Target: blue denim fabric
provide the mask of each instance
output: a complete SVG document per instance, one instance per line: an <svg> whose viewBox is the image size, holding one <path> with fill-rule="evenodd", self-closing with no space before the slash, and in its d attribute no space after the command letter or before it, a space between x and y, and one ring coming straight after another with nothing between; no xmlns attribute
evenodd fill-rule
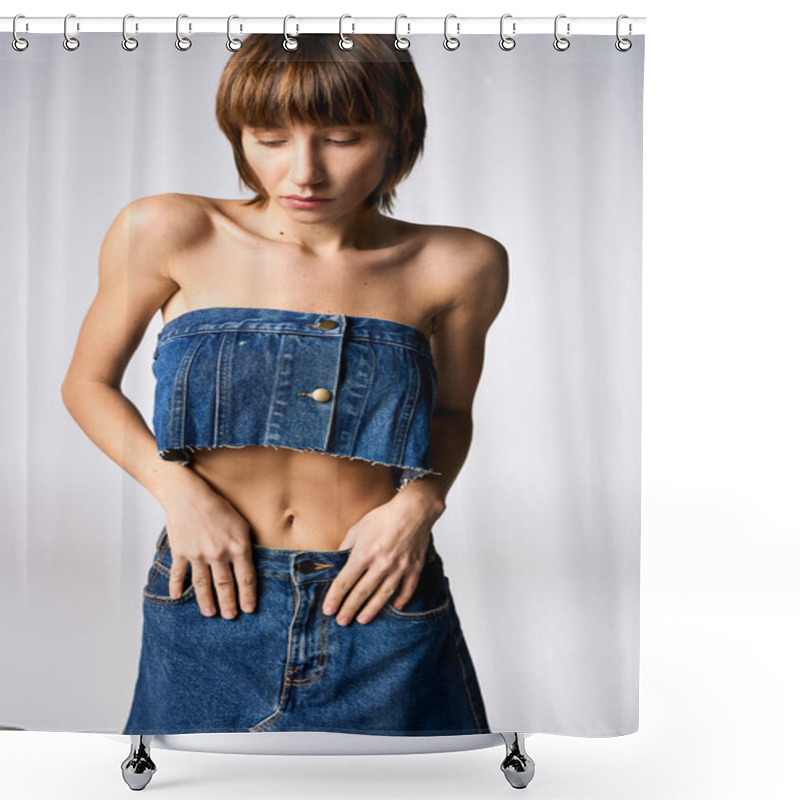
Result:
<svg viewBox="0 0 800 800"><path fill-rule="evenodd" d="M191 310L167 322L159 333L152 367L156 380L153 426L160 458L190 464L193 449L257 445L316 451L395 467L395 486L399 489L420 476L433 473L430 450L430 426L436 394L437 378L430 345L424 334L415 327L386 319L264 308L214 307Z"/></svg>
<svg viewBox="0 0 800 800"><path fill-rule="evenodd" d="M258 575L257 609L252 614L240 612L233 620L203 616L198 608L189 565L182 597L172 600L168 594L168 577L172 560L165 527L161 532L142 598L144 621L138 678L124 734L162 734L219 732L320 731L389 735L452 735L490 732L479 685L440 557L431 539L428 556L413 597L399 613L388 604L366 625L354 621L343 627L320 610L328 588L347 560L351 550L324 551L286 550L253 545L253 559Z"/></svg>

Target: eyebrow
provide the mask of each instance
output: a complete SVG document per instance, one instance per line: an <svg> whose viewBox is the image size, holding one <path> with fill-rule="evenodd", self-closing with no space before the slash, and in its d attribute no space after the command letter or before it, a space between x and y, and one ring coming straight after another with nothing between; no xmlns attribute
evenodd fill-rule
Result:
<svg viewBox="0 0 800 800"><path fill-rule="evenodd" d="M363 124L338 124L340 125L324 126L312 126L319 130L326 131L332 130L349 129L357 130L365 128L370 126ZM257 134L260 133L272 131L288 131L290 128L283 126L266 126L264 127L251 127L252 132Z"/></svg>

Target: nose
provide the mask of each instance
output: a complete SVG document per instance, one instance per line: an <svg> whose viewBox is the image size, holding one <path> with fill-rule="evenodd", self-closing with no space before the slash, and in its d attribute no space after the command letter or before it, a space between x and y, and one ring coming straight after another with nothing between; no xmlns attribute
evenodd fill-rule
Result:
<svg viewBox="0 0 800 800"><path fill-rule="evenodd" d="M305 142L298 145L295 151L290 176L292 181L299 186L308 185L319 182L323 176L322 166L316 149L312 142Z"/></svg>

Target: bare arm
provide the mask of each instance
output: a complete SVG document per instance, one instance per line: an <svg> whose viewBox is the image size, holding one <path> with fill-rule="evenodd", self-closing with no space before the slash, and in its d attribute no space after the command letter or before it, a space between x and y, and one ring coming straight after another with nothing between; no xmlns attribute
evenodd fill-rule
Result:
<svg viewBox="0 0 800 800"><path fill-rule="evenodd" d="M119 212L101 246L98 291L82 324L75 351L61 390L63 402L74 419L100 449L153 494L167 512L169 541L173 556L170 577L170 596L177 599L183 591L189 563L198 604L205 615L214 616L217 604L225 618L237 615L237 588L243 610L254 611L256 598L256 575L251 556L250 525L229 502L192 469L159 458L155 438L137 409L120 389L124 372L155 313L179 286L168 274L171 255L202 237L207 219L197 207L175 195L162 195L135 200Z"/></svg>
<svg viewBox="0 0 800 800"><path fill-rule="evenodd" d="M465 462L472 440L472 406L483 368L486 334L505 301L509 280L508 255L503 245L491 238L477 233L467 240L459 266L454 300L450 307L437 315L431 343L438 376L436 401L431 426L431 452L434 469L444 474L440 475L427 475L408 484L396 497L410 501L418 501L437 518L444 512L446 496Z"/></svg>
<svg viewBox="0 0 800 800"><path fill-rule="evenodd" d="M436 403L431 424L431 452L433 467L443 475L428 474L409 483L388 502L369 513L350 530L342 545L354 547L348 562L333 582L324 599L323 613L334 614L345 624L360 610L358 621L369 622L403 582L402 587L392 606L399 611L413 596L423 566L425 549L432 526L445 511L445 499L467 456L472 439L472 406L483 365L486 333L504 303L508 284L508 256L504 247L494 239L474 232L466 236L461 231L455 241L446 242L441 261L455 265L445 279L450 288L448 307L437 313L431 343L438 377ZM385 508L393 508L385 524ZM415 560L409 560L411 552L416 552Z"/></svg>
<svg viewBox="0 0 800 800"><path fill-rule="evenodd" d="M83 321L71 363L61 386L62 399L71 416L101 450L152 493L163 506L174 493L208 484L197 474L176 462L163 461L158 457L155 439L139 411L120 389L124 372L154 315L178 286L168 275L170 241L167 230L175 214L175 206L167 195L134 200L118 214L105 237L100 250L98 291Z"/></svg>

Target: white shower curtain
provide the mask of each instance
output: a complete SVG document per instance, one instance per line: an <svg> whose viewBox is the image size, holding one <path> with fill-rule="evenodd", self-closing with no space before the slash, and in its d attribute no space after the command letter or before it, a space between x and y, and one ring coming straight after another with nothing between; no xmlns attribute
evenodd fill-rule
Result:
<svg viewBox="0 0 800 800"><path fill-rule="evenodd" d="M491 730L601 737L627 734L638 730L640 498L642 126L644 35L625 53L614 48L614 35L573 36L569 50L558 52L550 35L520 37L514 50L502 51L496 35L469 35L454 52L443 49L441 35L414 35L410 51L424 86L428 129L423 158L400 186L394 216L418 223L471 228L501 241L510 255L509 296L488 335L484 367L473 410L472 446L436 527L436 537L482 689ZM149 34L133 53L122 50L118 33L87 34L76 52L65 51L61 35L38 35L24 53L1 47L0 331L2 427L2 680L0 725L30 730L120 732L130 703L140 643L142 585L165 512L151 495L89 440L64 408L60 392L82 320L97 289L99 245L114 216L133 199L169 192L244 199L229 147L214 120L214 95L229 53L223 36L198 37L185 53L175 49L173 34ZM161 321L157 315L128 367L121 389L149 422L153 411L152 355Z"/></svg>

